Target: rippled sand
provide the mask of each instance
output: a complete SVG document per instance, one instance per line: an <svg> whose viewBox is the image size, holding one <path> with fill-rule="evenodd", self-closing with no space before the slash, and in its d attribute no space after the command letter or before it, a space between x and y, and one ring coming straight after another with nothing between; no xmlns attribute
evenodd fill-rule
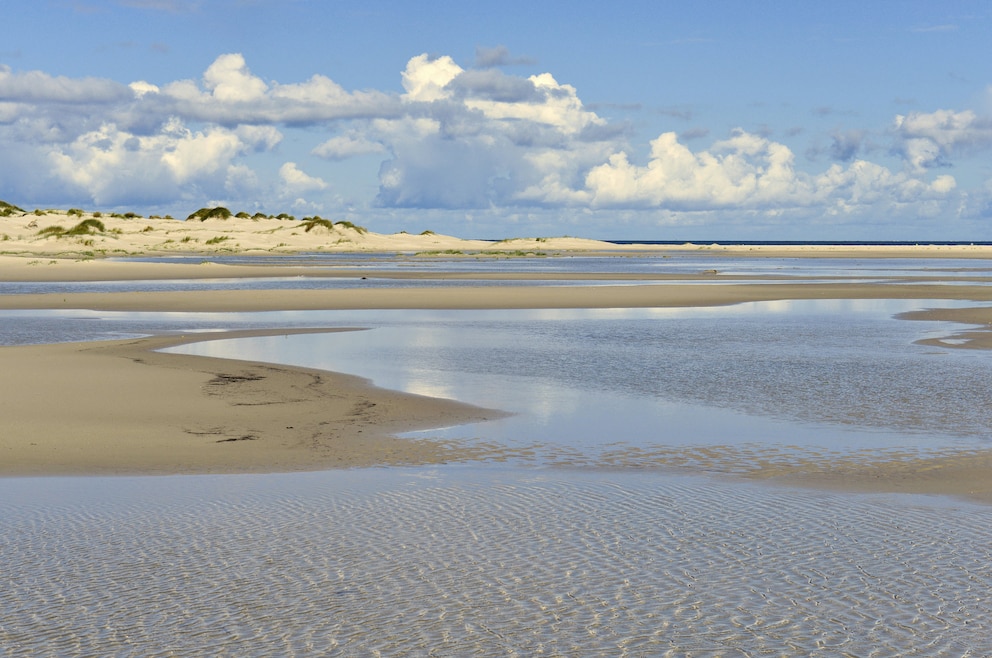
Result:
<svg viewBox="0 0 992 658"><path fill-rule="evenodd" d="M461 655L988 655L992 650L992 547L991 508L938 498L834 494L644 474L496 470L452 468L355 471L288 475L102 479L21 479L0 481L5 586L0 589L0 646L13 655Z"/></svg>

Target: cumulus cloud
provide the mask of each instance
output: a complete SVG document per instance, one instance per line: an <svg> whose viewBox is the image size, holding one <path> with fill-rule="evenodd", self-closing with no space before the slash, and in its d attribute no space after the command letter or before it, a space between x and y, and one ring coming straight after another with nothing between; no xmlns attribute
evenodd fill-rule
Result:
<svg viewBox="0 0 992 658"><path fill-rule="evenodd" d="M268 89L268 85L259 78L251 74L244 59L241 54L225 54L217 58L204 73L203 80L206 87L211 93L212 97L222 102L254 102L262 99Z"/></svg>
<svg viewBox="0 0 992 658"><path fill-rule="evenodd" d="M992 147L992 119L979 117L974 111L937 110L931 113L912 113L908 115L896 115L894 129L901 142L900 149L908 167L918 172L934 167L945 165L948 158L957 152L972 151Z"/></svg>
<svg viewBox="0 0 992 658"><path fill-rule="evenodd" d="M623 129L610 129L602 118L583 106L574 88L557 82L549 73L524 78L507 75L495 69L464 70L448 57L432 58L422 54L410 60L403 75L405 118L375 120L363 128L370 142L386 145L392 157L381 166L378 205L408 207L481 208L508 204L549 203L553 195L535 192L544 185L553 185L563 193L581 179L582 170L602 161L621 142Z"/></svg>
<svg viewBox="0 0 992 658"><path fill-rule="evenodd" d="M316 75L301 83L281 84L277 82L267 82L253 74L241 54L231 53L219 56L206 70L201 81L181 80L159 87L143 81L132 83L130 88L142 100L141 112L183 116L188 119L232 125L243 123L280 123L292 125L315 125L348 118L376 116L395 116L399 110L399 100L387 93L374 91L349 92L326 76Z"/></svg>
<svg viewBox="0 0 992 658"><path fill-rule="evenodd" d="M575 200L596 207L658 207L694 211L726 209L762 209L801 208L813 206L846 210L883 201L909 202L915 199L938 197L954 189L954 179L948 175L928 184L903 172L895 173L882 166L859 160L846 167L835 165L819 176L797 171L794 154L787 146L738 129L729 139L714 143L710 149L695 153L680 143L674 133L664 133L651 143L650 159L644 167L632 164L625 152L613 154L607 163L589 170L583 190L576 190Z"/></svg>
<svg viewBox="0 0 992 658"><path fill-rule="evenodd" d="M74 79L61 76L54 76L38 71L32 71L15 74L8 66L0 65L0 101L12 103L103 104L118 103L127 100L131 97L131 92L127 86L110 80L91 78Z"/></svg>
<svg viewBox="0 0 992 658"><path fill-rule="evenodd" d="M464 70L448 56L431 59L427 54L421 54L409 60L405 69L402 74L402 84L405 91L404 100L411 102L432 102L450 97L451 92L445 88Z"/></svg>
<svg viewBox="0 0 992 658"><path fill-rule="evenodd" d="M513 76L497 67L513 61L505 48L479 49L475 68L463 68L450 57L413 56L400 74L403 92L346 90L327 76L316 74L300 82L281 83L256 76L240 53L220 54L198 78L155 84L141 80L125 84L93 78L72 79L0 67L0 152L15 153L29 171L17 173L0 165L0 178L28 190L28 180L52 181L99 204L269 194L314 208L320 198L331 198L329 182L308 172L307 153L332 161L381 154L375 205L387 208L448 209L568 208L713 213L725 210L765 212L813 208L828 214L936 203L960 194L955 178L930 171L959 155L992 146L992 124L970 110L899 115L890 133L906 165L897 171L867 160L868 130L838 130L818 153L828 153L837 164L817 173L800 163L789 146L752 131L739 130L707 144L710 132L703 126L683 133L663 132L645 146L631 142L630 125L610 123L582 102L577 89L547 73ZM299 129L288 142L303 147L302 153L281 157L278 175L265 180L249 164L253 153L274 151L287 131Z"/></svg>
<svg viewBox="0 0 992 658"><path fill-rule="evenodd" d="M111 124L105 124L98 129L81 135L69 144L52 150L49 155L52 174L67 185L74 186L98 204L113 205L128 200L160 201L171 197L186 198L192 192L223 185L227 171L237 157L253 150L270 148L281 139L278 131L270 127L247 126L234 130L221 127L212 127L195 131L188 128L177 118L169 121L155 135L136 135Z"/></svg>
<svg viewBox="0 0 992 658"><path fill-rule="evenodd" d="M385 145L377 141L373 141L365 137L357 130L350 133L333 137L320 144L312 150L312 154L332 160L342 160L358 156L380 153L385 153Z"/></svg>
<svg viewBox="0 0 992 658"><path fill-rule="evenodd" d="M297 164L293 162L286 162L281 167L279 171L279 175L285 189L295 194L316 190L324 189L328 186L326 182L319 178L310 176L298 168Z"/></svg>

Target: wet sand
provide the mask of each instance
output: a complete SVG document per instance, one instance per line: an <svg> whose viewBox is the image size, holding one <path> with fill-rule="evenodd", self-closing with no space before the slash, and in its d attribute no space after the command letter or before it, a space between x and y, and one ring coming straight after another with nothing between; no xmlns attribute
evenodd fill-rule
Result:
<svg viewBox="0 0 992 658"><path fill-rule="evenodd" d="M234 334L205 334L107 342L0 348L0 456L0 475L247 472L311 470L343 466L434 463L506 456L497 448L474 448L392 438L398 432L474 421L497 416L501 412L374 388L359 378L300 368L159 353L152 350L191 341L224 338ZM390 288L331 290L229 290L177 292L26 294L0 296L1 309L81 309L132 311L264 311L268 310L582 308L698 306L787 299L974 299L977 307L904 314L904 318L962 323L960 334L933 342L945 348L992 348L992 286L966 283L950 286L914 277L896 277L875 283L822 283L780 280L696 283L702 275L691 275L683 283L639 281L639 285ZM798 464L784 471L780 465L756 468L748 477L834 488L961 495L992 502L992 456L992 452L918 459ZM41 261L0 256L0 281L136 280L300 275L299 268L90 261ZM305 270L306 275L322 276L319 270Z"/></svg>
<svg viewBox="0 0 992 658"><path fill-rule="evenodd" d="M382 465L438 463L481 457L478 452L434 442L393 438L393 434L451 423L465 423L500 417L502 413L444 400L376 388L362 378L323 371L261 363L164 353L153 351L196 341L326 330L297 330L225 332L101 342L2 347L0 357L5 375L0 381L0 475L271 472Z"/></svg>

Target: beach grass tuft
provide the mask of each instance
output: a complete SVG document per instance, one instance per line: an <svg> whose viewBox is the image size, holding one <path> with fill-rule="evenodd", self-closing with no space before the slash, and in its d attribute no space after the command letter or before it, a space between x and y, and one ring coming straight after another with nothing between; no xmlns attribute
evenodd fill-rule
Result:
<svg viewBox="0 0 992 658"><path fill-rule="evenodd" d="M73 236L86 235L90 235L97 232L102 233L106 232L106 227L100 220L91 218L82 221L64 233L66 235Z"/></svg>
<svg viewBox="0 0 992 658"><path fill-rule="evenodd" d="M311 217L306 217L302 219L305 232L309 232L313 229L319 227L327 228L329 230L333 230L335 224L330 220L324 219L318 216Z"/></svg>
<svg viewBox="0 0 992 658"><path fill-rule="evenodd" d="M43 237L61 237L66 233L66 229L59 225L52 225L39 230L36 235Z"/></svg>
<svg viewBox="0 0 992 658"><path fill-rule="evenodd" d="M335 226L339 226L348 229L354 230L360 234L364 234L368 232L366 228L355 224L349 221L345 221L341 221L335 222Z"/></svg>
<svg viewBox="0 0 992 658"><path fill-rule="evenodd" d="M232 217L231 211L225 207L221 206L211 208L201 208L187 217L187 220L199 219L201 221L214 218L221 219L228 219Z"/></svg>
<svg viewBox="0 0 992 658"><path fill-rule="evenodd" d="M25 213L24 210L16 206L5 201L0 200L0 216L9 216L15 213Z"/></svg>

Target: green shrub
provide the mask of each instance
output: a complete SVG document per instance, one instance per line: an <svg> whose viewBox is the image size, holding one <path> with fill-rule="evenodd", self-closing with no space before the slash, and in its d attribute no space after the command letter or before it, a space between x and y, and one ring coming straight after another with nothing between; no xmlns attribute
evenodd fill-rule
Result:
<svg viewBox="0 0 992 658"><path fill-rule="evenodd" d="M66 231L62 226L54 225L42 229L37 232L37 236L49 236L60 237L66 233Z"/></svg>
<svg viewBox="0 0 992 658"><path fill-rule="evenodd" d="M4 201L0 200L0 216L8 216L16 212L23 213L26 211L14 205Z"/></svg>
<svg viewBox="0 0 992 658"><path fill-rule="evenodd" d="M334 224L331 220L324 219L318 216L311 217L306 217L302 219L305 232L310 232L313 228L320 227L326 228L330 230L334 229Z"/></svg>
<svg viewBox="0 0 992 658"><path fill-rule="evenodd" d="M230 239L230 236L217 236L206 241L205 245L211 245L218 244L225 241Z"/></svg>
<svg viewBox="0 0 992 658"><path fill-rule="evenodd" d="M275 219L286 220L295 220L295 216L285 213L281 213L275 217L277 218Z"/></svg>
<svg viewBox="0 0 992 658"><path fill-rule="evenodd" d="M82 235L90 235L96 232L102 233L106 231L104 224L99 219L89 219L79 222L77 225L65 232L65 235L75 236Z"/></svg>
<svg viewBox="0 0 992 658"><path fill-rule="evenodd" d="M213 208L201 208L187 217L187 220L199 219L201 222L212 218L223 219L229 219L232 215L231 211L224 207L217 207Z"/></svg>
<svg viewBox="0 0 992 658"><path fill-rule="evenodd" d="M243 219L247 219L251 217L247 212L241 211L236 214L235 217Z"/></svg>
<svg viewBox="0 0 992 658"><path fill-rule="evenodd" d="M349 221L338 221L334 225L354 230L361 234L368 233L367 229L361 226L355 224Z"/></svg>
<svg viewBox="0 0 992 658"><path fill-rule="evenodd" d="M84 213L84 211L80 209L76 208L71 208L66 212L70 216L79 216L81 217Z"/></svg>

